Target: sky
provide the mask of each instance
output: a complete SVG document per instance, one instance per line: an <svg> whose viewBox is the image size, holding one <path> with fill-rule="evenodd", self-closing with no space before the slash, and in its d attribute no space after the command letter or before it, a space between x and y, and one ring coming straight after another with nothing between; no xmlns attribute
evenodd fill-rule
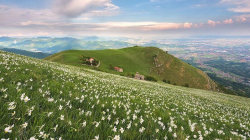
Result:
<svg viewBox="0 0 250 140"><path fill-rule="evenodd" d="M0 0L0 36L71 36L75 37L88 36L126 37L137 38L152 38L156 39L171 38L183 38L197 36L250 36L250 0Z"/></svg>

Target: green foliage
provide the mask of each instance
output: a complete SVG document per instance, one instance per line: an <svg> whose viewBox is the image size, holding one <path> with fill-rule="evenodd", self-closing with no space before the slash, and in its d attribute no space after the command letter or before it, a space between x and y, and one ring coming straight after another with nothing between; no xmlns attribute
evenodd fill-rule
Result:
<svg viewBox="0 0 250 140"><path fill-rule="evenodd" d="M187 83L185 83L184 87L189 87L189 84Z"/></svg>
<svg viewBox="0 0 250 140"><path fill-rule="evenodd" d="M157 79L151 76L145 76L145 80L150 81L157 82Z"/></svg>
<svg viewBox="0 0 250 140"><path fill-rule="evenodd" d="M170 84L172 83L168 80L164 79L163 82L166 83Z"/></svg>

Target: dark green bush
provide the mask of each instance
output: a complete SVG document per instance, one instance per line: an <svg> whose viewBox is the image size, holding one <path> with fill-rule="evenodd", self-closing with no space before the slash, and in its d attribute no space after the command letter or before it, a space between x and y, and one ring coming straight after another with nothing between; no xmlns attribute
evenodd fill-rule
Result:
<svg viewBox="0 0 250 140"><path fill-rule="evenodd" d="M150 81L158 82L157 81L157 79L151 76L145 76L145 80Z"/></svg>

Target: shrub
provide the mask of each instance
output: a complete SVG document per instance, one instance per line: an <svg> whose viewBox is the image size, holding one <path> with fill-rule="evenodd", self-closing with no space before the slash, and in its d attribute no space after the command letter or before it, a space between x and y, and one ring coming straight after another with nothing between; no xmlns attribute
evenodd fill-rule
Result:
<svg viewBox="0 0 250 140"><path fill-rule="evenodd" d="M184 86L186 87L189 87L189 84L187 83L186 82Z"/></svg>
<svg viewBox="0 0 250 140"><path fill-rule="evenodd" d="M150 81L158 82L157 81L157 79L151 76L145 76L145 80Z"/></svg>
<svg viewBox="0 0 250 140"><path fill-rule="evenodd" d="M171 83L170 80L168 80L164 79L163 82L166 83L170 84Z"/></svg>

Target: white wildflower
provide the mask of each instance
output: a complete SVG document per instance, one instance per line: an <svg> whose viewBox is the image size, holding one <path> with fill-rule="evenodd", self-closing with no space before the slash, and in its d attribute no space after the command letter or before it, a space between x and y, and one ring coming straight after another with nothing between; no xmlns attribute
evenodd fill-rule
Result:
<svg viewBox="0 0 250 140"><path fill-rule="evenodd" d="M53 113L54 112L49 112L48 115L49 118Z"/></svg>
<svg viewBox="0 0 250 140"><path fill-rule="evenodd" d="M142 117L141 116L140 120L141 125L144 121Z"/></svg>
<svg viewBox="0 0 250 140"><path fill-rule="evenodd" d="M82 124L82 127L85 127L86 126L86 122L85 120Z"/></svg>
<svg viewBox="0 0 250 140"><path fill-rule="evenodd" d="M22 123L22 128L26 128L28 125L28 123L26 121L23 125Z"/></svg>
<svg viewBox="0 0 250 140"><path fill-rule="evenodd" d="M24 102L26 102L30 101L29 97L27 95L24 99Z"/></svg>
<svg viewBox="0 0 250 140"><path fill-rule="evenodd" d="M142 133L145 131L145 128L143 127L139 129L139 132Z"/></svg>
<svg viewBox="0 0 250 140"><path fill-rule="evenodd" d="M7 133L11 133L12 131L13 126L14 128L14 124L11 126L9 126L4 129L4 132Z"/></svg>
<svg viewBox="0 0 250 140"><path fill-rule="evenodd" d="M116 136L112 139L115 140L120 140L120 136L118 135L114 135Z"/></svg>
<svg viewBox="0 0 250 140"><path fill-rule="evenodd" d="M61 104L59 107L59 110L62 110L63 106Z"/></svg>
<svg viewBox="0 0 250 140"><path fill-rule="evenodd" d="M53 102L54 100L54 98L48 98L48 102Z"/></svg>
<svg viewBox="0 0 250 140"><path fill-rule="evenodd" d="M117 128L115 126L112 130L112 131L117 132Z"/></svg>
<svg viewBox="0 0 250 140"><path fill-rule="evenodd" d="M29 140L39 140L35 138L35 136L32 137L31 136Z"/></svg>
<svg viewBox="0 0 250 140"><path fill-rule="evenodd" d="M92 140L99 140L99 135L98 136L94 136L96 137Z"/></svg>
<svg viewBox="0 0 250 140"><path fill-rule="evenodd" d="M122 128L120 128L120 132L123 133L124 131L124 129Z"/></svg>
<svg viewBox="0 0 250 140"><path fill-rule="evenodd" d="M16 108L16 103L15 102L11 102L7 105L9 105L8 110L12 110Z"/></svg>
<svg viewBox="0 0 250 140"><path fill-rule="evenodd" d="M60 118L60 120L64 120L64 115L61 115Z"/></svg>
<svg viewBox="0 0 250 140"><path fill-rule="evenodd" d="M168 130L171 134L172 131L172 128L170 126Z"/></svg>
<svg viewBox="0 0 250 140"><path fill-rule="evenodd" d="M175 134L174 132L173 137L176 138L177 136L176 132Z"/></svg>

